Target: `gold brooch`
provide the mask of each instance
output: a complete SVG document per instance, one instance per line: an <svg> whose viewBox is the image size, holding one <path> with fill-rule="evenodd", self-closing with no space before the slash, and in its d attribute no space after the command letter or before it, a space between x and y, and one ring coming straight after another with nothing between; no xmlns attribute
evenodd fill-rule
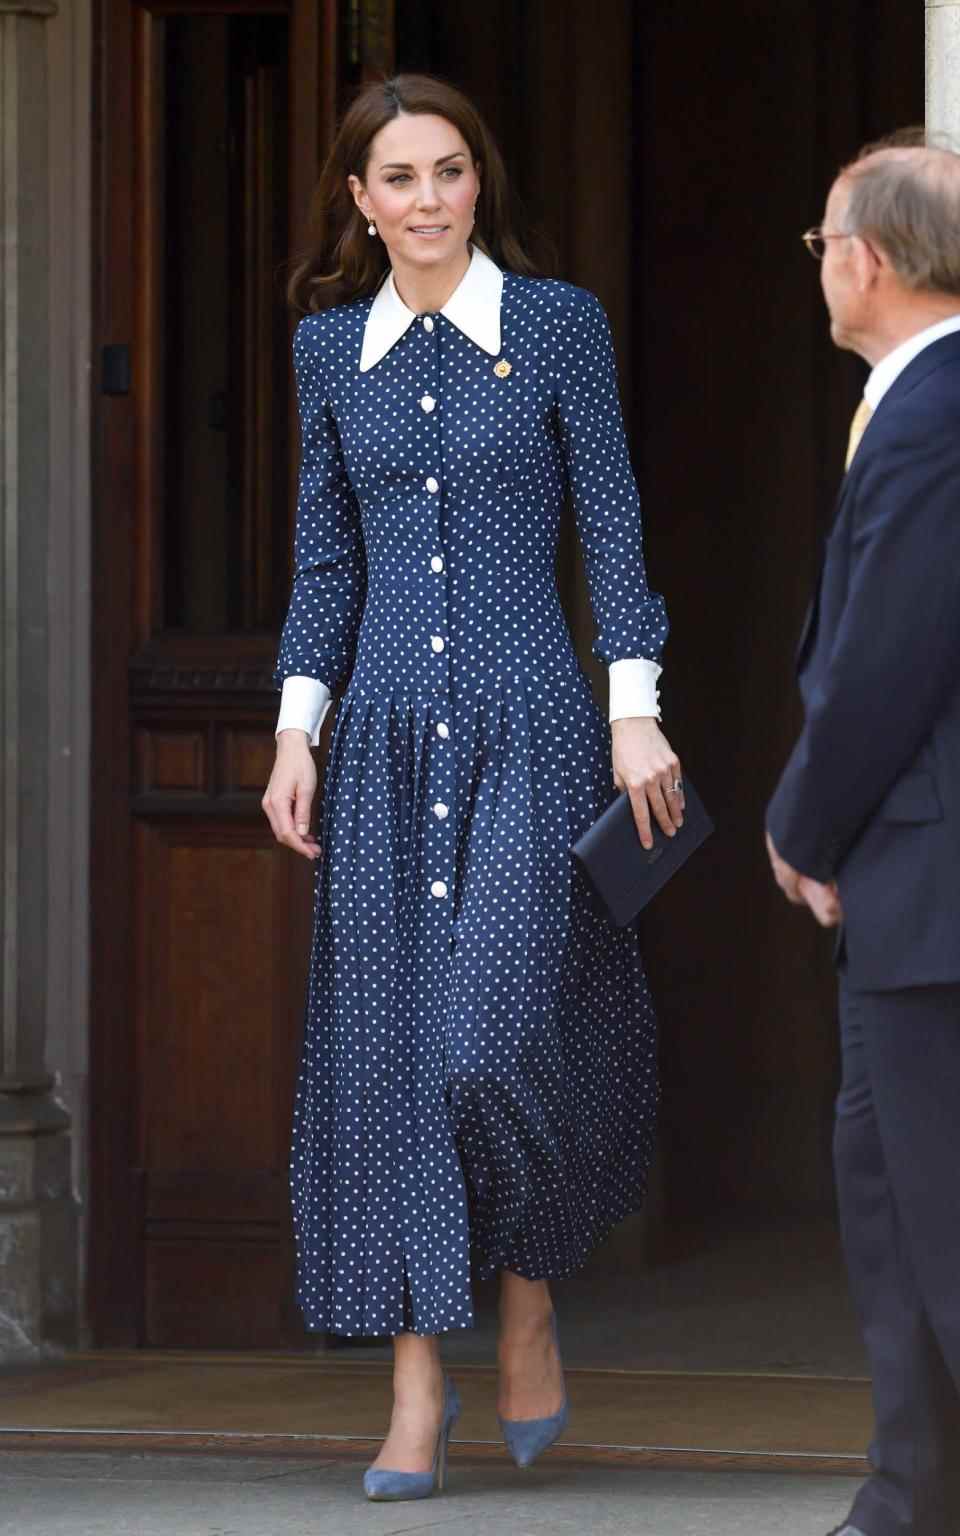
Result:
<svg viewBox="0 0 960 1536"><path fill-rule="evenodd" d="M502 359L495 364L493 371L498 378L505 379L512 373L512 364L505 359Z"/></svg>

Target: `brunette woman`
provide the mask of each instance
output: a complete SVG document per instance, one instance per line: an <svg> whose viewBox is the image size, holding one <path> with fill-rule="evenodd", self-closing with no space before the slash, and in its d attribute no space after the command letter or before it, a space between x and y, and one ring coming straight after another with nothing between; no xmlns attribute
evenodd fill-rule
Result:
<svg viewBox="0 0 960 1536"><path fill-rule="evenodd" d="M293 590L281 646L277 762L263 803L278 839L317 864L315 933L291 1164L301 1306L310 1329L395 1336L394 1409L388 1438L364 1481L369 1498L421 1498L443 1483L446 1447L459 1402L441 1367L437 1335L474 1324L470 1275L501 1274L500 1416L507 1445L526 1465L562 1431L568 1410L548 1282L578 1269L613 1225L642 1203L656 1106L655 1022L635 930L616 930L591 901L569 849L622 786L648 845L652 817L672 835L684 812L678 761L658 726L657 676L667 625L662 600L646 586L638 497L624 435L607 317L591 293L538 275L509 228L503 161L475 109L458 91L428 77L404 76L365 88L346 115L318 189L314 246L291 283L302 317L293 342L303 440ZM562 614L555 575L558 528L571 490L597 627L595 652L610 667L610 726L598 714ZM319 839L309 832L316 777L311 751L334 691L348 678L330 744Z"/></svg>

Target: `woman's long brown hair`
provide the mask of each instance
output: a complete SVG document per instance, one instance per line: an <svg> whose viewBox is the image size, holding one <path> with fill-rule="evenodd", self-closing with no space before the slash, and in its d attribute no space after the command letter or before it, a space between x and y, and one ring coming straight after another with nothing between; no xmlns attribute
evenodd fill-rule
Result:
<svg viewBox="0 0 960 1536"><path fill-rule="evenodd" d="M377 289L390 263L382 240L372 239L347 183L351 174L365 180L372 141L384 126L401 114L429 114L444 118L460 132L480 172L480 192L472 241L502 268L528 276L539 272L513 231L509 210L509 190L502 156L480 115L466 96L450 85L431 76L408 74L364 86L345 114L311 201L307 250L295 261L287 292L292 307L304 312L314 312L370 295Z"/></svg>

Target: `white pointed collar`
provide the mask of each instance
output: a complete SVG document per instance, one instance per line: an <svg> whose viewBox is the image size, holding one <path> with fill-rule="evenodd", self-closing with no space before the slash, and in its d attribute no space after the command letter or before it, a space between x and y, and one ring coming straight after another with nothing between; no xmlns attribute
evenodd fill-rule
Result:
<svg viewBox="0 0 960 1536"><path fill-rule="evenodd" d="M501 305L504 274L489 257L473 245L470 264L463 278L440 312L467 337L489 354L497 355L501 348ZM400 297L391 269L375 297L365 326L359 371L366 372L382 359L402 337L417 318Z"/></svg>

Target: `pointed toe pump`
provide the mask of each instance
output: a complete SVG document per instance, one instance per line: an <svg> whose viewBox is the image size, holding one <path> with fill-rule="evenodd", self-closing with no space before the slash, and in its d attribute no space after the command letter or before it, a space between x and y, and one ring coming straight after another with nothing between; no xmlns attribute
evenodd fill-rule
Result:
<svg viewBox="0 0 960 1536"><path fill-rule="evenodd" d="M565 1388L561 1407L556 1414L539 1419L509 1420L500 1417L499 1422L508 1451L518 1467L527 1468L563 1433L569 1421L569 1402ZM559 1354L559 1341L555 1314L552 1320L553 1332Z"/></svg>
<svg viewBox="0 0 960 1536"><path fill-rule="evenodd" d="M444 1408L432 1468L429 1472L409 1473L383 1468L368 1468L364 1475L363 1486L367 1499L371 1501L410 1501L429 1497L436 1491L443 1491L445 1486L448 1448L451 1431L460 1414L460 1402L454 1383L444 1377Z"/></svg>
<svg viewBox="0 0 960 1536"><path fill-rule="evenodd" d="M566 1428L569 1420L569 1405L566 1395L560 1410L554 1415L538 1419L524 1420L500 1420L501 1428L508 1451L519 1468L528 1468L551 1445L556 1441Z"/></svg>

